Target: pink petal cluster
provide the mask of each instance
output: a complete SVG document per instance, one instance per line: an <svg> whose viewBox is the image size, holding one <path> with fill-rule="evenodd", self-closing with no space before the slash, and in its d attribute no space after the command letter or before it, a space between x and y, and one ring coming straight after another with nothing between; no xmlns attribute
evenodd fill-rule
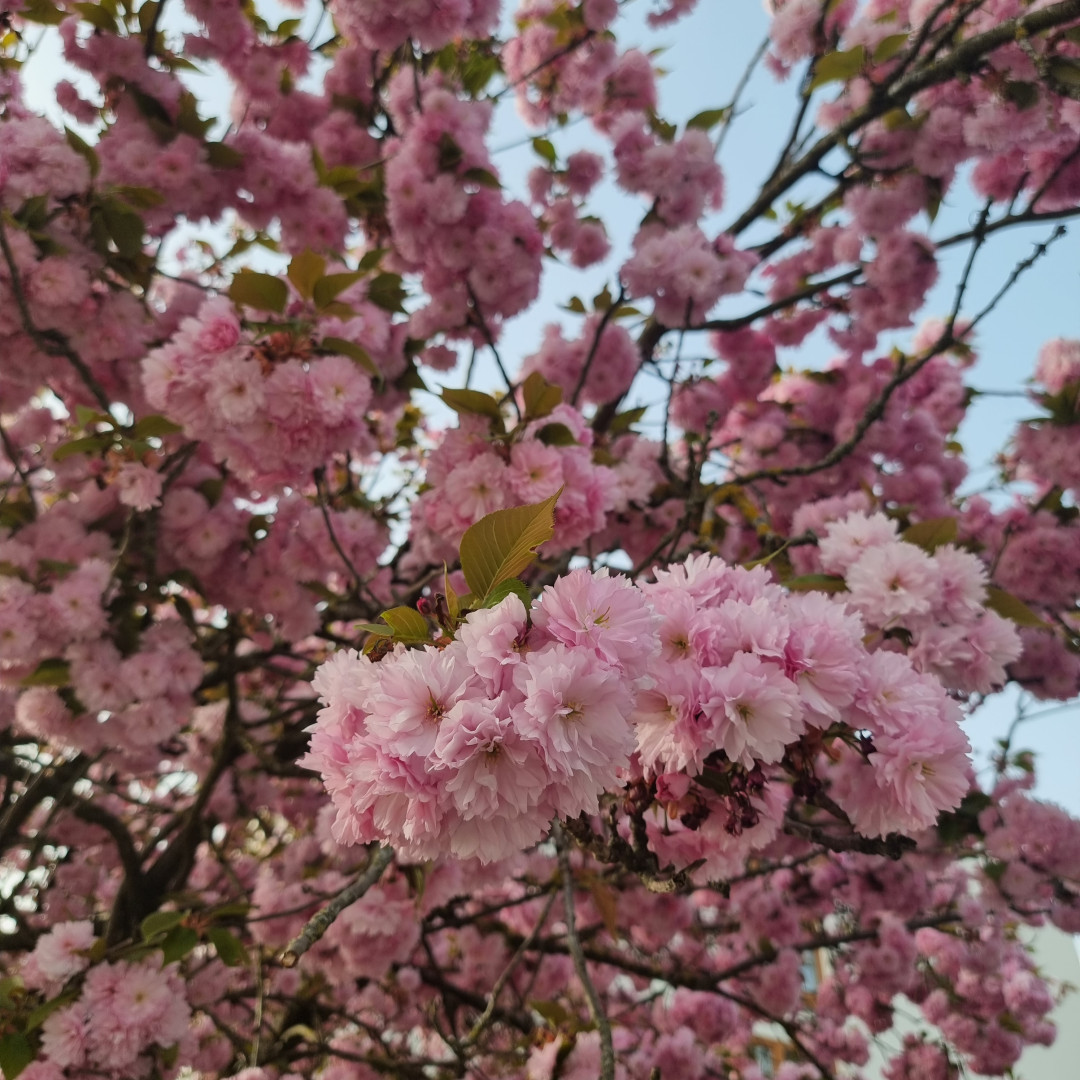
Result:
<svg viewBox="0 0 1080 1080"><path fill-rule="evenodd" d="M982 559L951 544L938 545L931 553L901 539L895 523L881 514L852 513L827 525L819 545L820 563L825 572L842 575L849 591L845 598L870 629L884 634L889 643L900 643L895 632L904 631L908 656L919 671L935 674L948 688L965 693L988 693L1001 687L1006 680L1006 666L1018 659L1022 648L1016 626L987 607L987 573Z"/></svg>
<svg viewBox="0 0 1080 1080"><path fill-rule="evenodd" d="M279 484L306 479L335 450L351 449L363 455L374 447L365 414L372 397L371 377L352 360L339 355L301 359L291 354L300 347L289 344L283 354L246 338L232 302L222 297L205 301L196 317L185 319L171 342L152 352L143 362L143 387L151 405L182 426L189 437L202 440L241 477L257 484Z"/></svg>
<svg viewBox="0 0 1080 1080"><path fill-rule="evenodd" d="M149 1072L156 1051L174 1046L186 1036L192 1013L185 994L185 985L174 964L162 968L156 955L139 962L100 963L89 970L77 1001L51 1013L42 1025L42 1062L70 1070L82 1070L81 1075L100 1075L120 1080Z"/></svg>
<svg viewBox="0 0 1080 1080"><path fill-rule="evenodd" d="M398 649L376 664L353 651L340 652L318 671L314 685L324 703L304 765L321 773L336 808L335 835L341 842L389 841L405 858L424 859L445 852L486 862L513 854L539 841L553 815L572 817L597 811L599 795L617 786L632 749L633 686L657 641L651 631L656 619L642 594L624 578L577 571L557 581L533 606L531 627L522 601L512 594L491 609L472 612L447 648Z"/></svg>
<svg viewBox="0 0 1080 1080"><path fill-rule="evenodd" d="M428 858L447 846L457 857L502 858L540 839L550 818L597 812L599 796L620 786L635 742L639 767L657 782L657 798L684 818L675 835L652 835L657 848L686 863L701 857L718 869L736 846L761 846L774 836L785 799L760 770L778 764L806 734L839 726L865 743L861 754L845 748L831 777L837 799L864 835L919 832L958 804L968 788L968 743L958 725L959 711L932 677L920 674L898 653L867 653L862 620L822 594L788 595L761 569L749 571L697 556L639 587L605 572L573 571L547 588L529 613L513 594L491 609L471 613L450 645L396 650L377 663L352 651L339 653L321 668L314 683L324 704L305 765L320 772L336 807L335 836L345 843L388 841L408 858ZM716 797L716 784L734 785L732 799Z"/></svg>

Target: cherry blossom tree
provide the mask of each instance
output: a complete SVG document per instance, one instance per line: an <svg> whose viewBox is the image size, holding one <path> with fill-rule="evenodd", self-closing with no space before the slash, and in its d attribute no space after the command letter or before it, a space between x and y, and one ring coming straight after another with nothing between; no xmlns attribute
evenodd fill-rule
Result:
<svg viewBox="0 0 1080 1080"><path fill-rule="evenodd" d="M1004 740L990 776L973 771L969 740L979 706L1012 684L1051 702L1080 693L1080 340L1029 341L1030 415L1004 441L996 485L974 494L956 431L978 393L968 383L986 321L1080 214L1080 0L784 0L728 100L687 117L662 115L651 43L626 44L627 0L351 0L289 11L222 0L13 0L0 18L0 1027L0 1069L8 1080L188 1078L408 1080L831 1080L881 1066L887 1080L1009 1074L1027 1045L1052 1043L1057 995L1024 948L1023 926L1080 931L1080 821L1035 797L1031 757ZM743 206L725 200L725 143L758 67L787 83L795 110L780 154ZM51 41L66 62L50 119L26 105L25 66ZM491 130L514 112L532 168L523 179L501 170ZM695 0L666 0L647 9L655 43L676 32ZM993 254L1001 234L1041 227L1031 252L1013 265ZM978 206L970 227L950 233L937 212L947 197ZM953 249L964 253L944 311L927 303ZM558 302L520 357L512 321ZM994 295L974 298L973 269L1000 270ZM205 73L228 85L228 101L206 91Z"/></svg>

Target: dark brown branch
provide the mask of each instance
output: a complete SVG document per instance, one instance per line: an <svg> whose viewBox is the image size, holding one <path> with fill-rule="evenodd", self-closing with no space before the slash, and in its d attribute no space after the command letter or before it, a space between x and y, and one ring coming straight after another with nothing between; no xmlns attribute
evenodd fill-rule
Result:
<svg viewBox="0 0 1080 1080"><path fill-rule="evenodd" d="M37 327L30 312L21 281L21 275L7 235L2 215L0 215L0 247L9 271L12 291L24 330L40 350L48 355L68 359L104 413L110 414L110 402L83 359L71 345L66 336L57 330L50 328L44 329Z"/></svg>
<svg viewBox="0 0 1080 1080"><path fill-rule="evenodd" d="M891 110L905 105L916 93L973 71L980 60L991 52L1023 37L1030 37L1080 18L1080 0L1064 0L1056 4L1026 13L960 42L945 56L930 66L918 68L877 89L867 104L853 113L820 139L796 162L766 183L758 196L728 230L733 235L739 235L773 205L794 183L815 171L830 151L843 144L858 130Z"/></svg>

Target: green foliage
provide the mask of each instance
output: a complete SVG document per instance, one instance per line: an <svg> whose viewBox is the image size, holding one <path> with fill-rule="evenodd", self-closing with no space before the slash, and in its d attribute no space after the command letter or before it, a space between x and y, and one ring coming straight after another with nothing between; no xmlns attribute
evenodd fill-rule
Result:
<svg viewBox="0 0 1080 1080"><path fill-rule="evenodd" d="M554 530L554 508L562 489L539 504L502 509L486 516L469 528L462 539L460 552L462 569L473 595L480 599L479 606L485 606L493 589L509 578L515 577L534 560L537 548L552 537Z"/></svg>

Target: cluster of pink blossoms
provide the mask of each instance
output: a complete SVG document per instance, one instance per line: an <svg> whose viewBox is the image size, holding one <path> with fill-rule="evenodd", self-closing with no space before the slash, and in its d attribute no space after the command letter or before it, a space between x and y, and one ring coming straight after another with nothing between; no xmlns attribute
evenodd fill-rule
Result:
<svg viewBox="0 0 1080 1080"><path fill-rule="evenodd" d="M757 255L737 250L731 238L722 234L711 243L696 224L687 224L668 230L657 224L648 224L639 230L634 239L634 253L621 269L621 276L632 297L653 297L655 317L667 326L679 327L701 321L723 295L741 292L757 262Z"/></svg>
<svg viewBox="0 0 1080 1080"><path fill-rule="evenodd" d="M577 48L567 48L566 35L556 24L562 8L557 0L521 0L516 15L519 31L506 45L502 59L508 80L516 89L518 111L527 123L541 128L560 114L584 111L598 128L604 129L621 111L655 109L658 100L651 60L644 52L632 48L620 54L613 36L605 32L619 12L616 0L585 0L574 14L579 21L569 31L577 40Z"/></svg>
<svg viewBox="0 0 1080 1080"><path fill-rule="evenodd" d="M951 691L986 694L998 689L1007 681L1005 668L1021 655L1021 643L1014 623L987 609L987 571L981 559L950 544L938 546L930 553L899 538L897 524L882 514L853 513L827 526L818 546L821 567L827 572L843 576L848 590L844 598L862 618L868 628L883 635L883 643L899 648L903 634L908 656L918 670L936 675Z"/></svg>
<svg viewBox="0 0 1080 1080"><path fill-rule="evenodd" d="M96 942L90 921L56 923L39 941L22 966L22 976L27 986L57 993L72 977L81 976L81 990L75 1001L51 1012L42 1024L41 1056L20 1075L34 1080L62 1080L69 1077L103 1076L117 1080L134 1080L154 1074L158 1051L174 1047L188 1036L191 1013L184 981L174 963L162 967L158 954L136 962L99 963L91 967L88 952Z"/></svg>
<svg viewBox="0 0 1080 1080"><path fill-rule="evenodd" d="M529 613L516 595L468 617L449 646L396 650L378 663L351 651L339 653L319 670L314 684L324 704L305 765L322 773L336 809L335 836L346 843L389 841L407 858L429 858L448 847L457 857L502 858L541 838L551 817L596 813L599 796L629 780L630 754L636 749L636 773L656 778L657 796L681 822L676 831L654 831L653 846L680 864L705 859L711 872L727 868L734 848L761 847L776 835L786 786L768 784L761 768L780 764L791 746L810 733L842 724L851 737L830 777L835 797L864 835L920 832L958 803L968 788L968 743L958 725L959 711L934 679L919 674L901 654L866 652L862 622L824 594L788 595L761 569L749 572L703 555L658 573L656 583L639 587L605 572L573 571L546 589ZM732 774L748 795L735 803L713 792ZM741 843L730 819L735 811L757 829Z"/></svg>
<svg viewBox="0 0 1080 1080"><path fill-rule="evenodd" d="M143 755L153 756L153 746L174 736L186 723L192 695L202 678L203 666L187 627L177 618L159 618L133 639L115 633L108 610L115 592L111 580L111 562L117 557L105 533L89 527L91 522L115 514L119 508L116 490L87 485L79 498L57 502L13 536L0 529L0 684L18 689L13 716L22 732L57 746L95 754L110 746L133 761Z"/></svg>
<svg viewBox="0 0 1080 1080"><path fill-rule="evenodd" d="M658 775L658 796L680 819L677 826L653 831L656 849L679 863L705 859L708 874L730 873L747 853L768 844L779 828L790 791L773 770L794 743L840 725L847 737L832 744L827 771L808 780L830 782L832 795L862 835L913 834L930 827L942 811L957 806L968 788L968 741L959 725L960 712L935 678L917 673L908 658L895 653L867 654L864 623L838 601L819 593L788 594L761 568L749 571L703 556L658 573L656 583L641 586L653 607L662 614L661 649L648 673L653 685L639 695L635 719L640 763L645 770ZM717 774L735 762L743 769L729 795L715 795ZM702 778L690 790L685 777Z"/></svg>
<svg viewBox="0 0 1080 1080"><path fill-rule="evenodd" d="M303 359L291 354L301 346L290 341L254 343L245 337L232 302L222 297L206 301L195 318L184 319L176 336L143 360L143 385L149 404L180 424L189 437L205 441L219 459L225 460L238 475L250 481L276 485L304 479L336 449L353 449L363 454L375 446L365 416L372 397L371 377L352 360L338 354ZM276 355L279 343L284 355Z"/></svg>
<svg viewBox="0 0 1080 1080"><path fill-rule="evenodd" d="M506 507L541 502L563 488L555 513L555 533L550 550L571 550L602 531L614 515L626 511L633 503L644 503L662 476L656 462L656 443L633 436L624 436L616 447L618 460L606 465L594 451L594 433L578 410L568 405L558 405L550 414L526 425L519 438L511 444L493 438L487 419L463 415L457 428L448 430L426 460L426 481L430 486L415 502L412 514L413 557L435 564L455 559L455 545L468 527L487 514ZM559 425L564 439L551 443L545 441L554 425ZM604 336L601 347L618 349L621 338ZM538 354L534 369L549 370L546 359Z"/></svg>
<svg viewBox="0 0 1080 1080"><path fill-rule="evenodd" d="M410 74L394 82L394 120L403 135L386 168L387 215L394 232L396 251L405 266L420 273L431 302L412 317L411 334L424 339L441 330L456 330L466 324L470 305L476 305L489 326L526 308L538 295L544 241L532 214L524 203L503 198L484 139L493 113L489 104L462 100L435 80L428 80L421 95L415 92Z"/></svg>
<svg viewBox="0 0 1080 1080"><path fill-rule="evenodd" d="M1046 389L1044 395L1035 395L1050 411L1050 416L1021 424L1016 433L1012 468L1017 477L1035 482L1042 489L1054 485L1080 493L1080 467L1075 450L1077 426L1080 418L1080 340L1056 339L1045 344L1040 351L1035 372L1035 381Z"/></svg>
<svg viewBox="0 0 1080 1080"><path fill-rule="evenodd" d="M612 322L605 323L602 315L594 313L585 320L580 338L567 342L561 327L552 323L545 328L543 343L539 351L525 358L522 368L523 377L537 371L549 382L561 387L568 398L583 378L581 393L585 401L597 403L618 400L630 387L640 364L640 356L632 337L624 328Z"/></svg>
<svg viewBox="0 0 1080 1080"><path fill-rule="evenodd" d="M601 793L618 785L633 748L631 721L638 675L657 646L655 615L640 592L624 578L577 571L548 588L529 614L518 597L510 595L493 608L471 613L449 647L397 650L376 664L352 650L338 653L318 671L314 685L324 703L304 765L321 772L337 811L334 834L343 843L389 841L407 858L428 859L446 852L487 861L509 856L539 841L553 815L570 817L597 812Z"/></svg>

